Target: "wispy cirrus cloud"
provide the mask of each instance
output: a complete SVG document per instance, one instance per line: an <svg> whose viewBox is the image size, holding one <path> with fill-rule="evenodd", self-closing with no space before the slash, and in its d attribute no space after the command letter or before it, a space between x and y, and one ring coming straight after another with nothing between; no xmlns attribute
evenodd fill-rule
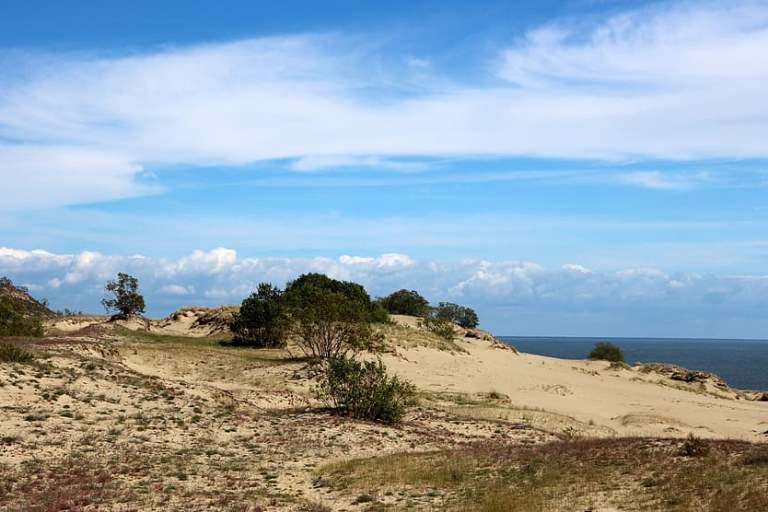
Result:
<svg viewBox="0 0 768 512"><path fill-rule="evenodd" d="M421 67L401 66L388 71L380 45L361 45L358 39L333 36L286 36L164 49L125 56L60 54L10 56L0 60L8 69L23 60L21 70L2 74L0 82L0 173L13 199L0 207L21 208L108 200L150 192L140 173L157 165L240 165L267 159L288 159L295 170L314 170L333 167L395 168L412 165L393 156L495 155L605 159L646 158L768 158L764 135L768 127L768 67L764 54L768 41L768 5L764 1L664 3L614 16L595 23L556 23L533 30L495 55L476 53L474 59L491 61L489 74L463 80L419 80L419 89L409 87ZM616 182L671 189L683 186L651 174ZM440 70L430 67L430 75L440 78Z"/></svg>

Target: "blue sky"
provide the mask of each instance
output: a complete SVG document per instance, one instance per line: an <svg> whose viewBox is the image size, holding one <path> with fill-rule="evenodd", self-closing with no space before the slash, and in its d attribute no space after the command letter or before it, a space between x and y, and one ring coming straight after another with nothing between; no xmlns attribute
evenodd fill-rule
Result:
<svg viewBox="0 0 768 512"><path fill-rule="evenodd" d="M430 299L463 302L478 308L483 325L500 334L768 337L768 200L768 91L768 2L448 2L132 2L130 7L104 2L4 1L0 7L0 175L6 189L0 204L0 270L56 306L97 310L104 280L123 269L139 275L153 315L163 315L183 304L238 302L262 279L279 283L313 269L364 283L374 295L406 286L422 290Z"/></svg>

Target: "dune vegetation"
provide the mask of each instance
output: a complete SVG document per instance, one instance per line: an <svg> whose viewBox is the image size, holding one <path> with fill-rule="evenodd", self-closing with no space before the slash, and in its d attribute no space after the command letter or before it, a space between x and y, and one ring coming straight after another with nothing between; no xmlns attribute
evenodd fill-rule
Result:
<svg viewBox="0 0 768 512"><path fill-rule="evenodd" d="M44 335L0 338L0 511L116 510L325 511L345 510L548 511L594 510L751 511L768 509L768 404L703 374L687 381L661 367L612 366L608 361L565 361L519 353L481 330L440 316L411 293L400 293L395 307L371 298L359 286L312 275L289 284L284 290L261 288L240 307L184 308L159 321L130 316L35 316L45 327ZM415 306L422 316L403 315L404 307ZM434 323L445 323L451 332L435 332Z"/></svg>

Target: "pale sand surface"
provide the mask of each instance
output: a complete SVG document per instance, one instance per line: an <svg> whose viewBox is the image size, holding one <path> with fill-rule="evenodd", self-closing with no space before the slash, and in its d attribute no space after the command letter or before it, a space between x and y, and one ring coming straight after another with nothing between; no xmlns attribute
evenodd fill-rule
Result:
<svg viewBox="0 0 768 512"><path fill-rule="evenodd" d="M511 407L539 409L575 419L585 431L595 430L595 426L605 427L600 433L613 435L684 436L691 432L703 437L765 440L768 427L768 402L737 400L720 391L701 392L696 385L688 386L654 374L643 374L634 370L608 370L608 363L602 362L566 360L501 350L477 341L463 344L468 354L454 354L422 348L401 349L399 357L388 356L383 359L389 367L421 388L437 392L487 393L494 391L509 397Z"/></svg>
<svg viewBox="0 0 768 512"><path fill-rule="evenodd" d="M197 509L242 510L219 502L225 495L206 492L211 489L228 489L238 481L232 499L256 491L278 510L297 510L296 505L308 499L335 504L333 509L359 510L354 495L315 485L316 469L330 462L395 453L455 448L488 441L522 446L571 437L637 436L730 438L757 441L768 441L768 402L746 401L743 393L711 382L690 384L635 369L609 369L605 362L572 361L518 353L481 331L456 328L455 340L440 340L411 317L394 317L395 324L381 327L392 350L381 357L390 370L418 385L421 404L406 415L398 428L341 418L323 410L312 391L316 383L303 361L288 358L286 352L227 348L202 337L204 332L221 335L220 319L230 311L193 308L163 320L108 322L104 316L57 319L51 323L53 337L19 341L48 355L41 366L0 365L0 436L0 465L33 472L76 456L90 466L111 468L115 458L123 457L128 489L143 489L158 482L182 490L168 497L158 494L136 499L150 510L181 510L195 502ZM194 335L188 338L151 337L158 334ZM607 502L595 510L613 510Z"/></svg>

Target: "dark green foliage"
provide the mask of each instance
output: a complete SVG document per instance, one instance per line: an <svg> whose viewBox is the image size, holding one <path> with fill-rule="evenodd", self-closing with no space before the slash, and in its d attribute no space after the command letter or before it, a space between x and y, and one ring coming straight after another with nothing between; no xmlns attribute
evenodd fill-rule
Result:
<svg viewBox="0 0 768 512"><path fill-rule="evenodd" d="M707 455L709 451L709 447L705 441L691 433L690 433L679 449L679 454L688 457L699 457Z"/></svg>
<svg viewBox="0 0 768 512"><path fill-rule="evenodd" d="M401 289L385 297L380 298L376 301L387 310L390 314L411 315L411 316L424 317L428 315L430 311L429 302L417 292L412 290Z"/></svg>
<svg viewBox="0 0 768 512"><path fill-rule="evenodd" d="M614 362L624 362L624 356L622 350L617 346L608 342L598 342L593 348L588 357L593 360L602 360Z"/></svg>
<svg viewBox="0 0 768 512"><path fill-rule="evenodd" d="M22 336L41 337L44 333L42 322L40 318L27 312L23 303L11 296L0 295L0 336Z"/></svg>
<svg viewBox="0 0 768 512"><path fill-rule="evenodd" d="M44 318L52 316L52 312L48 309L47 300L38 301L32 297L26 287L14 285L12 281L6 277L0 277L0 297L4 298L13 303L13 309L25 317L35 317Z"/></svg>
<svg viewBox="0 0 768 512"><path fill-rule="evenodd" d="M359 301L350 298L342 292L336 292L325 289L309 289L302 292L302 300L297 306L295 302L290 308L292 327L297 344L307 357L314 359L327 359L344 356L364 350L379 350L383 343L382 338L371 330L369 322L370 311L361 305Z"/></svg>
<svg viewBox="0 0 768 512"><path fill-rule="evenodd" d="M434 313L437 318L460 325L461 327L468 328L476 328L479 323L479 319L475 311L468 307L452 303L444 302L440 302Z"/></svg>
<svg viewBox="0 0 768 512"><path fill-rule="evenodd" d="M382 361L358 361L352 358L338 357L329 360L320 389L320 396L334 408L343 413L358 418L379 421L389 424L396 424L401 420L407 409L414 401L415 387L410 383L395 376L390 377Z"/></svg>
<svg viewBox="0 0 768 512"><path fill-rule="evenodd" d="M393 323L392 322L387 311L382 305L377 302L373 302L370 316L370 320L372 323L387 324Z"/></svg>
<svg viewBox="0 0 768 512"><path fill-rule="evenodd" d="M0 346L0 362L17 363L23 364L32 362L35 358L34 354L27 350L14 344L8 343L2 343Z"/></svg>
<svg viewBox="0 0 768 512"><path fill-rule="evenodd" d="M53 313L57 316L60 317L83 316L85 312L78 310L69 310L71 309L65 307L63 310L57 310Z"/></svg>
<svg viewBox="0 0 768 512"><path fill-rule="evenodd" d="M302 275L295 280L288 283L286 287L285 294L286 299L292 308L300 308L305 306L312 302L317 292L322 291L343 295L349 303L354 303L362 310L371 310L371 300L369 295L361 285L351 282L333 279L323 274L315 273L308 273Z"/></svg>
<svg viewBox="0 0 768 512"><path fill-rule="evenodd" d="M284 293L284 298L291 321L291 329L297 344L307 357L314 359L326 359L343 356L363 350L379 350L383 343L381 336L374 334L370 327L370 321L382 311L374 306L365 290L360 284L336 280L321 274L312 273L303 275L288 284Z"/></svg>
<svg viewBox="0 0 768 512"><path fill-rule="evenodd" d="M258 348L280 348L285 347L289 321L281 290L268 283L260 283L256 292L251 295L242 302L239 312L234 314L230 327L235 336L234 342L238 345L252 346Z"/></svg>
<svg viewBox="0 0 768 512"><path fill-rule="evenodd" d="M342 296L351 309L354 309L359 320L375 322L388 322L388 317L382 309L376 306L363 286L354 282L336 280L323 274L315 273L307 273L288 283L285 290L285 296L286 302L291 311L300 310L311 307L318 293L329 294L335 294Z"/></svg>
<svg viewBox="0 0 768 512"><path fill-rule="evenodd" d="M120 272L117 276L117 280L107 282L104 290L114 295L113 299L102 299L101 303L107 311L115 310L121 315L125 316L141 314L145 312L145 304L143 296L138 293L138 280L134 277L128 274Z"/></svg>

